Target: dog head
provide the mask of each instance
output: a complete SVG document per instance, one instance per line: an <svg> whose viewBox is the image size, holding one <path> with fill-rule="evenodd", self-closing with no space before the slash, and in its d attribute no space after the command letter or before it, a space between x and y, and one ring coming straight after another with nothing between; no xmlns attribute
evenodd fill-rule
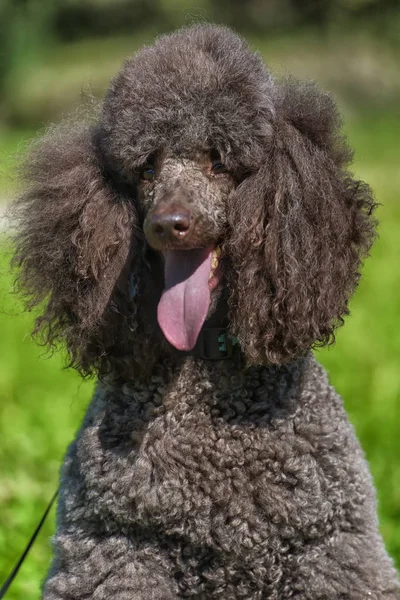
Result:
<svg viewBox="0 0 400 600"><path fill-rule="evenodd" d="M374 236L373 203L368 186L353 179L346 168L351 156L340 133L340 122L332 100L311 84L273 80L259 56L251 51L243 40L229 30L213 26L196 26L162 38L127 61L110 86L96 123L79 127L60 126L32 148L26 167L27 191L15 206L19 222L15 263L21 267L19 282L33 305L45 299L45 309L36 326L46 332L48 342L65 341L75 364L82 372L116 370L149 361L161 352L191 350L205 321L222 305L230 329L250 364L283 363L333 340L334 330L348 311L347 302L358 281L361 261L368 252Z"/></svg>

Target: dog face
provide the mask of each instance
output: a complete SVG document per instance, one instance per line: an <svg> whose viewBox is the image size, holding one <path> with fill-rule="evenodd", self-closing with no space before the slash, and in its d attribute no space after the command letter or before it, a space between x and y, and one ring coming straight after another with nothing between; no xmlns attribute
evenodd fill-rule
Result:
<svg viewBox="0 0 400 600"><path fill-rule="evenodd" d="M340 133L340 120L331 98L310 84L274 80L258 55L251 52L246 43L227 28L199 25L159 39L154 46L144 49L126 63L111 85L95 124L72 127L68 124L53 130L32 149L25 166L26 191L16 204L16 265L20 267L18 282L31 307L45 300L44 312L36 324L48 343L66 342L72 364L84 373L99 372L130 373L171 352L193 348L204 321L222 303L226 318L249 364L281 363L295 359L315 345L329 344L348 311L347 303L359 279L359 268L374 239L373 201L368 186L354 179L346 168L351 155Z"/></svg>
<svg viewBox="0 0 400 600"><path fill-rule="evenodd" d="M225 231L227 218L227 201L230 193L235 186L235 179L225 166L222 159L216 151L204 151L191 158L168 156L153 157L143 168L139 175L138 192L139 200L145 210L144 230L147 242L153 248L164 252L170 250L187 250L217 245Z"/></svg>

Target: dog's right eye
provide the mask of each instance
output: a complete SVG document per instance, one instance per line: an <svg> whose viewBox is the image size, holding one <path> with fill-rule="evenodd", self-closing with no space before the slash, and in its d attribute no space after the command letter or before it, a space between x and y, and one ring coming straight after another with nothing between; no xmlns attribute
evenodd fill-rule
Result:
<svg viewBox="0 0 400 600"><path fill-rule="evenodd" d="M227 172L227 170L224 164L223 163L219 161L215 161L212 165L212 172L215 174L222 174Z"/></svg>
<svg viewBox="0 0 400 600"><path fill-rule="evenodd" d="M153 166L151 165L147 165L141 170L140 175L141 179L145 180L146 181L153 181L155 176L155 170Z"/></svg>

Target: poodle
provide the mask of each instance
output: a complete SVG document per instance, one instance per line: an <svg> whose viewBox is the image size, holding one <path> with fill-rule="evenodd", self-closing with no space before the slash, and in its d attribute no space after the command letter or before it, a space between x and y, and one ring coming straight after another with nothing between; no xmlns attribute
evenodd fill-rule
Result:
<svg viewBox="0 0 400 600"><path fill-rule="evenodd" d="M340 131L340 120L332 99L313 84L272 77L258 54L228 28L197 24L162 37L127 61L113 81L97 114L83 123L61 125L50 130L31 150L23 170L26 187L14 206L17 219L14 265L18 268L17 283L29 307L41 305L34 332L49 346L66 345L71 366L98 379L96 390L79 432L69 448L63 465L53 562L43 588L44 600L170 600L179 598L269 600L389 600L399 598L397 575L379 534L375 493L367 464L339 397L311 352L314 347L330 344L348 309L348 301L359 280L360 267L373 242L376 221L370 188L347 171L352 156Z"/></svg>

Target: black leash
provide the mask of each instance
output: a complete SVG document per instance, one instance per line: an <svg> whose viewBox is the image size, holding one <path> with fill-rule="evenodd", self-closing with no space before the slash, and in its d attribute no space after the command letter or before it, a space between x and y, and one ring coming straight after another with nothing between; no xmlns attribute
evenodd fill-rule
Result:
<svg viewBox="0 0 400 600"><path fill-rule="evenodd" d="M41 519L29 541L24 551L11 572L7 579L3 585L0 590L0 600L4 597L13 580L14 580L18 573L20 568L33 544L45 521L47 516L53 505L57 497L59 490L57 490L50 501Z"/></svg>
<svg viewBox="0 0 400 600"><path fill-rule="evenodd" d="M233 336L229 335L226 328L208 328L202 328L195 347L193 351L186 353L207 360L218 360L230 358L239 350L238 340ZM0 600L4 598L6 593L19 571L26 557L37 537L57 497L59 490L57 490L51 499L41 519L29 541L24 551L0 590Z"/></svg>
<svg viewBox="0 0 400 600"><path fill-rule="evenodd" d="M199 335L198 340L194 349L186 354L198 357L207 360L218 360L231 358L239 349L239 345L237 339L229 334L226 328L220 328L204 327ZM42 517L28 543L24 551L6 580L0 590L0 600L4 598L11 584L17 575L22 565L37 537L57 497L59 490L57 489L50 501Z"/></svg>

